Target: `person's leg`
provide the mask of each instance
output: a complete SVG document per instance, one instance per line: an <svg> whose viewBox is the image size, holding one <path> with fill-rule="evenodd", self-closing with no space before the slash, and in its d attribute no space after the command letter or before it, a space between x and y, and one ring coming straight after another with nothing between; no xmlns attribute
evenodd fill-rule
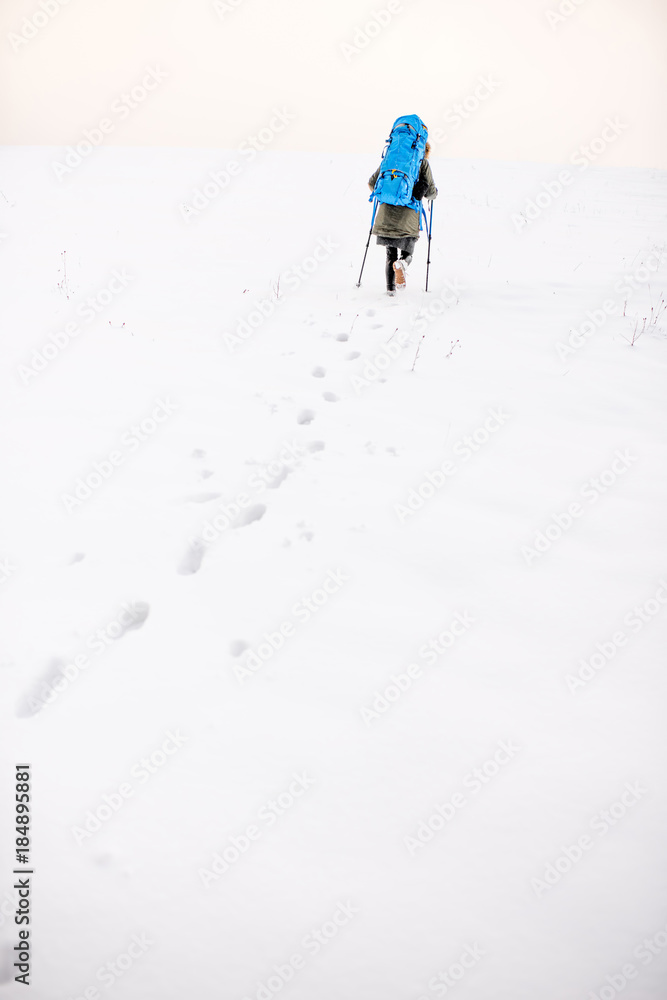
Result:
<svg viewBox="0 0 667 1000"><path fill-rule="evenodd" d="M391 246L387 246L386 251L386 267L385 271L386 275L386 281L387 291L395 291L395 277L394 264L398 258L398 251L396 247Z"/></svg>
<svg viewBox="0 0 667 1000"><path fill-rule="evenodd" d="M412 261L416 243L416 239L410 238L405 240L404 245L404 249L401 250L401 261L402 259L407 267Z"/></svg>
<svg viewBox="0 0 667 1000"><path fill-rule="evenodd" d="M406 281L407 267L412 259L412 254L408 251L402 248L401 247L400 256L393 265L395 274L396 286L399 289L404 290L406 287Z"/></svg>

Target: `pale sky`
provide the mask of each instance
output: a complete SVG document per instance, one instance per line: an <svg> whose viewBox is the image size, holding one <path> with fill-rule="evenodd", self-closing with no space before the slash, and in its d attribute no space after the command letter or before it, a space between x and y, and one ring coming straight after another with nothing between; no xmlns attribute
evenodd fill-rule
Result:
<svg viewBox="0 0 667 1000"><path fill-rule="evenodd" d="M1 83L0 144L74 145L106 118L105 145L195 146L233 150L265 128L266 149L380 153L392 122L399 114L420 114L430 129L435 156L521 160L567 163L578 148L604 136L597 162L601 165L667 167L667 4L666 0L399 0L317 2L311 0L67 0L4 0L0 13ZM140 89L149 68L157 72L150 91ZM283 112L288 124L271 130L276 110ZM127 106L121 96L138 87Z"/></svg>

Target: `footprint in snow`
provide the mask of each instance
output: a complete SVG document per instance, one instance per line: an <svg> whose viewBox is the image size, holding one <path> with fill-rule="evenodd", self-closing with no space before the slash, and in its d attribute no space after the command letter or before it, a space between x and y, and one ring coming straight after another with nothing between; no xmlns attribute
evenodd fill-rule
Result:
<svg viewBox="0 0 667 1000"><path fill-rule="evenodd" d="M328 391L323 393L323 397L326 401L331 402L337 402L340 398L332 392Z"/></svg>
<svg viewBox="0 0 667 1000"><path fill-rule="evenodd" d="M63 669L66 665L64 661L57 659L52 659L40 677L35 680L31 688L19 698L16 708L16 716L20 718L27 718L37 715L46 705L49 698L56 692L55 683L64 679Z"/></svg>
<svg viewBox="0 0 667 1000"><path fill-rule="evenodd" d="M191 544L186 551L177 568L178 575L190 575L199 572L205 551L205 545L203 541L195 540Z"/></svg>
<svg viewBox="0 0 667 1000"><path fill-rule="evenodd" d="M376 314L376 310L371 308L370 308L366 310L366 315L370 317L374 316Z"/></svg>
<svg viewBox="0 0 667 1000"><path fill-rule="evenodd" d="M191 495L185 498L187 502L200 503L207 503L218 498L223 494L216 492L211 492L209 493L203 493Z"/></svg>
<svg viewBox="0 0 667 1000"><path fill-rule="evenodd" d="M361 353L358 351L352 351L345 356L345 359L349 361L355 360L361 356Z"/></svg>
<svg viewBox="0 0 667 1000"><path fill-rule="evenodd" d="M182 575L191 575L199 571L207 548L207 543L200 539L195 539L191 543L181 560L177 568L177 574ZM241 511L237 517L229 524L227 529L219 530L219 538L226 530L244 527L262 518L266 512L266 506L262 504L255 504Z"/></svg>
<svg viewBox="0 0 667 1000"><path fill-rule="evenodd" d="M272 478L267 480L266 486L270 489L274 489L278 488L290 473L291 469L284 465L283 465L280 471Z"/></svg>
<svg viewBox="0 0 667 1000"><path fill-rule="evenodd" d="M236 658L242 655L245 650L249 648L248 643L243 640L233 640L229 646L229 650L231 655Z"/></svg>
<svg viewBox="0 0 667 1000"><path fill-rule="evenodd" d="M112 638L120 638L129 631L142 627L146 620L150 612L150 605L145 602L129 602L129 612L133 620L130 624L122 624L122 628L118 635Z"/></svg>
<svg viewBox="0 0 667 1000"><path fill-rule="evenodd" d="M320 366L316 366L311 373L313 377L320 378L325 377L326 373L326 369Z"/></svg>
<svg viewBox="0 0 667 1000"><path fill-rule="evenodd" d="M191 455L192 458L201 459L205 457L206 453L203 449L196 448L198 449L194 449Z"/></svg>
<svg viewBox="0 0 667 1000"><path fill-rule="evenodd" d="M325 442L317 440L310 442L307 446L307 450L311 453L315 453L321 451L325 449Z"/></svg>
<svg viewBox="0 0 667 1000"><path fill-rule="evenodd" d="M60 694L63 681L67 687L75 678L68 677L64 670L69 665L59 659L52 659L44 671L34 682L30 689L18 699L15 715L20 718L28 718L36 715ZM125 605L125 614L129 613L132 620L128 623L116 618L102 626L101 630L108 639L118 640L131 630L141 628L149 615L150 607L147 602L130 602Z"/></svg>
<svg viewBox="0 0 667 1000"><path fill-rule="evenodd" d="M336 335L336 341L341 342L347 342L350 336L346 333L340 333Z"/></svg>
<svg viewBox="0 0 667 1000"><path fill-rule="evenodd" d="M117 855L110 851L96 854L93 859L94 863L99 867L105 869L111 869L117 865Z"/></svg>
<svg viewBox="0 0 667 1000"><path fill-rule="evenodd" d="M234 528L244 527L262 518L266 512L267 508L264 504L255 504L248 508L241 511L232 523L231 527Z"/></svg>
<svg viewBox="0 0 667 1000"><path fill-rule="evenodd" d="M207 479L214 475L214 472L211 470L205 469L207 470L202 470L201 475L201 479Z"/></svg>
<svg viewBox="0 0 667 1000"><path fill-rule="evenodd" d="M85 558L85 554L80 552L76 552L70 560L69 565L73 565L79 563Z"/></svg>
<svg viewBox="0 0 667 1000"><path fill-rule="evenodd" d="M315 416L315 411L308 409L304 409L300 411L297 417L297 423L300 425L305 425L309 424L314 420Z"/></svg>

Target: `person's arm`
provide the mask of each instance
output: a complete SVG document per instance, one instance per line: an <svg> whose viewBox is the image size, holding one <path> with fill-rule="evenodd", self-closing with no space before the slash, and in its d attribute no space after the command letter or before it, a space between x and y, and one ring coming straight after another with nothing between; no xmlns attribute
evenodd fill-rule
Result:
<svg viewBox="0 0 667 1000"><path fill-rule="evenodd" d="M379 175L380 168L378 168L369 179L368 183L371 193L374 189Z"/></svg>
<svg viewBox="0 0 667 1000"><path fill-rule="evenodd" d="M422 197L428 200L433 200L437 197L438 191L437 187L435 185L431 170L430 163L425 159L422 164L422 169L420 179L421 181L423 177L423 193Z"/></svg>

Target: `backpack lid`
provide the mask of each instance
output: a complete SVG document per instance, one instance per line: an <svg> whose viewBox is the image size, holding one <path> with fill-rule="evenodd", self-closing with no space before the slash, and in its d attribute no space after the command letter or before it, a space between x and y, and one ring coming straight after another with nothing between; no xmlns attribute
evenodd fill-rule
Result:
<svg viewBox="0 0 667 1000"><path fill-rule="evenodd" d="M418 115L403 115L396 119L392 127L392 132L399 127L403 125L406 125L415 130L416 133L426 138L428 137L428 128Z"/></svg>

